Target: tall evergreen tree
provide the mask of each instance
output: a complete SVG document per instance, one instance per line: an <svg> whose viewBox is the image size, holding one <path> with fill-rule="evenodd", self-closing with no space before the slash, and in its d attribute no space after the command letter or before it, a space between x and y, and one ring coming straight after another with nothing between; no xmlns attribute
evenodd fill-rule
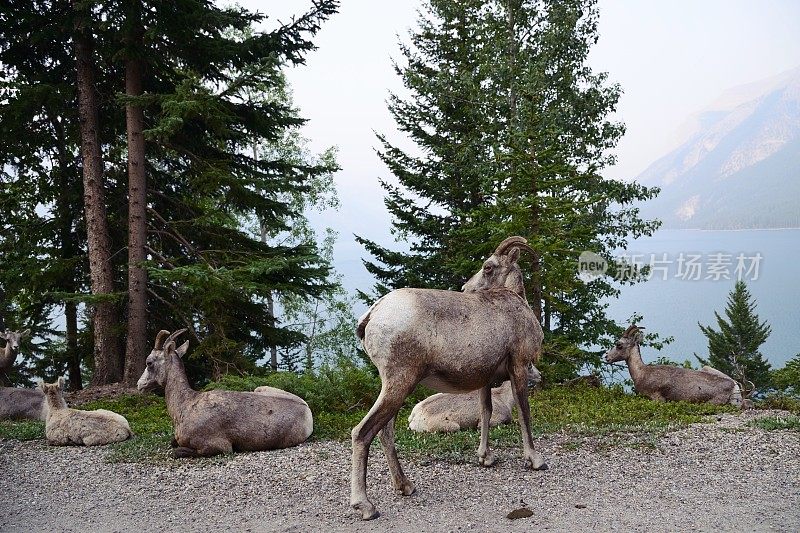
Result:
<svg viewBox="0 0 800 533"><path fill-rule="evenodd" d="M32 324L34 311L27 301L34 301L39 309L34 328L39 335L48 332L48 311L54 304L73 305L76 315L80 301L99 306L119 294L86 294L87 213L66 209L83 195L74 59L68 55L80 42L93 45L94 70L81 72L94 75L97 147L83 161L95 162L92 186L103 186L112 254L103 264L112 274L115 287L128 287L125 247L129 244L129 165L135 155L126 142L126 110L141 109L148 193L146 204L146 251L148 339L159 329L189 328L196 338L189 369L204 376L236 368L251 368L269 346L295 345L303 335L272 324L263 298L273 291L312 297L327 288L328 265L309 239L283 246L262 243L242 227L243 217L261 219L271 231L291 224L296 209L285 201L285 193L308 191L314 178L330 171L325 163L292 161L281 156L260 159L250 156L254 138L263 144L281 137L286 129L304 123L297 111L282 103L247 102L246 94L255 87L275 86L285 64L299 64L314 45L309 39L338 7L334 0L315 2L307 13L270 32L253 32L247 39L234 37L266 17L240 8L220 8L213 2L200 0L187 2L141 1L141 19L130 18L135 1L78 4L80 14L69 0L46 2L17 2L0 10L4 30L0 43L4 67L3 91L3 125L15 126L0 133L0 158L4 161L0 202L14 211L14 217L4 217L0 246L14 254L0 256L0 263L14 267L0 272L0 285L12 303L3 302L4 317L10 328L23 321ZM127 86L126 65L132 58L140 59L141 89ZM132 44L137 28L127 23L138 20L143 31L140 51ZM63 166L54 171L60 134L64 139ZM73 217L55 231L53 214L63 212ZM30 119L45 125L30 136L23 124ZM61 248L58 235L69 235L73 249ZM56 277L71 272L74 284ZM115 320L115 331L124 331L124 324ZM55 109L47 122L46 104ZM57 182L63 168L68 181ZM87 359L90 369L103 363ZM70 254L69 259L57 263L55 258ZM67 329L78 321L67 319Z"/></svg>
<svg viewBox="0 0 800 533"><path fill-rule="evenodd" d="M744 281L738 281L729 295L724 318L715 312L718 330L699 324L700 329L708 339L708 357L704 358L694 354L701 364L711 366L729 375L741 384L744 391L756 390L762 391L771 385L771 366L759 350L771 333L771 328L766 321L761 322L755 311L756 305Z"/></svg>
<svg viewBox="0 0 800 533"><path fill-rule="evenodd" d="M401 48L407 64L396 68L411 97L390 97L389 108L401 130L419 147L415 154L407 153L380 136L381 156L398 182L382 181L395 232L409 243L409 253L395 252L367 240L359 239L378 261L367 263L367 269L377 277L376 293L407 285L457 290L500 240L511 234L526 236L536 253L525 270L529 302L546 330L546 362L560 361L567 372L574 372L587 360L599 365L598 354L586 352L585 347L608 341L620 331L605 313L608 298L619 294L619 287L608 277L585 282L578 277L577 258L582 251L590 250L612 260L612 252L638 236L651 234L659 223L640 219L634 203L652 198L658 190L602 177L600 172L614 161L611 151L625 130L622 124L611 121L621 90L608 82L605 74L594 74L585 62L592 45L597 41L597 9L594 0L504 0L480 1L430 0L408 45Z"/></svg>

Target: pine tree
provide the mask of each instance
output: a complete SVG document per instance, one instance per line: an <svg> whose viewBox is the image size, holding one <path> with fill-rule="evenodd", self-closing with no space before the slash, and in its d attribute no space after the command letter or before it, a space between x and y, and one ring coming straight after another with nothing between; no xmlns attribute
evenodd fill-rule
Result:
<svg viewBox="0 0 800 533"><path fill-rule="evenodd" d="M708 355L706 359L694 354L701 364L711 366L730 376L740 383L744 391L762 391L771 385L770 366L759 349L770 335L771 328L766 321L761 322L755 311L756 305L744 281L738 281L729 296L724 318L715 312L718 330L698 324L702 332L708 339Z"/></svg>
<svg viewBox="0 0 800 533"><path fill-rule="evenodd" d="M419 148L412 156L379 137L384 149L379 153L399 183L382 182L396 234L409 242L409 253L397 252L360 239L377 260L366 265L378 280L377 294L406 285L457 290L502 239L510 235L526 236L536 253L524 269L529 302L546 332L545 360L573 374L585 362L599 363L598 355L579 348L599 344L620 332L605 313L608 298L619 295L619 287L608 277L582 282L576 267L578 255L588 249L611 260L613 251L626 245L629 239L653 233L659 223L640 219L634 203L652 198L658 190L602 177L601 171L615 161L611 152L625 130L623 125L610 120L622 91L603 74L594 74L585 61L597 37L597 8L593 0L457 2L453 0L433 0L427 5L410 45L401 48L407 64L396 68L411 96L405 100L393 95L388 105L399 127Z"/></svg>
<svg viewBox="0 0 800 533"><path fill-rule="evenodd" d="M252 367L269 346L296 346L303 334L272 325L264 297L274 292L313 297L327 290L329 266L309 239L283 246L262 243L242 226L242 219L260 219L272 231L286 228L297 214L284 195L309 191L313 180L331 170L325 163L290 160L280 155L265 160L249 156L254 139L263 144L281 138L286 129L304 124L297 111L281 103L249 102L246 96L253 88L275 87L286 64L302 64L304 55L315 47L309 39L338 7L334 0L315 1L307 13L274 30L236 37L266 17L238 7L222 8L207 0L179 2L132 0L80 4L80 18L69 0L57 0L49 3L17 2L0 10L4 30L0 39L0 58L9 76L3 80L2 125L0 159L4 164L0 202L13 213L4 217L0 248L0 288L9 296L2 306L3 317L10 328L23 321L41 337L50 333L48 315L55 305L64 305L76 320L67 319L67 345L83 345L77 317L82 303L99 306L127 294L109 292L88 294L86 214L73 208L85 192L80 179L80 150L73 45L91 44L92 76L96 115L96 147L83 161L96 162L91 186L102 186L111 250L120 252L129 244L129 176L125 110L141 109L147 181L146 251L148 339L158 330L188 327L195 338L189 368L198 377ZM113 253L102 265L110 271L114 287L129 287L126 253ZM141 89L126 90L126 65L141 67ZM88 357L85 362L102 370L102 361ZM93 384L106 380L108 372L97 372ZM114 333L125 331L119 318L113 324ZM129 17L139 5L141 18ZM138 28L145 30L137 49ZM42 204L53 211L36 212ZM69 247L60 240L69 235Z"/></svg>

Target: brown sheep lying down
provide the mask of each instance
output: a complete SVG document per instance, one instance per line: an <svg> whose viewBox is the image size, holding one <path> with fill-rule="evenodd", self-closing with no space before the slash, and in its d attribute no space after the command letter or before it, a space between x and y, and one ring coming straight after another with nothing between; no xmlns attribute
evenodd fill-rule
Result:
<svg viewBox="0 0 800 533"><path fill-rule="evenodd" d="M8 419L13 420L24 419L39 420L46 421L47 413L47 406L44 395L40 389L32 389L9 387L0 387L0 419L4 420Z"/></svg>
<svg viewBox="0 0 800 533"><path fill-rule="evenodd" d="M147 358L145 370L137 384L139 391L163 389L169 414L173 422L175 436L173 442L175 457L210 456L238 451L261 451L295 446L305 441L313 431L312 414L307 404L301 398L286 392L242 392L215 390L204 392L195 391L189 385L182 359L188 348L188 341L176 348L175 340L185 329L171 334L163 330L157 335L154 348Z"/></svg>

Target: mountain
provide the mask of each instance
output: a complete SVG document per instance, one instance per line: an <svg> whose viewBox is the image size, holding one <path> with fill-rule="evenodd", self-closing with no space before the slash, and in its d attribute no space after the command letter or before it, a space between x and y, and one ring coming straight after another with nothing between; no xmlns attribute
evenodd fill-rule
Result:
<svg viewBox="0 0 800 533"><path fill-rule="evenodd" d="M800 66L775 77L732 89L705 110L693 117L688 128L687 139L677 148L648 167L638 178L641 183L662 187L661 195L641 208L646 217L662 219L666 228L727 229L800 227Z"/></svg>

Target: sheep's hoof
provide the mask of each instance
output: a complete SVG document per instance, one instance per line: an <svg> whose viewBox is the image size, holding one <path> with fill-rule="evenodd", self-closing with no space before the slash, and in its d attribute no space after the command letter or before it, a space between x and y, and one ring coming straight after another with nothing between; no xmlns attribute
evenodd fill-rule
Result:
<svg viewBox="0 0 800 533"><path fill-rule="evenodd" d="M526 457L525 463L525 467L530 469L539 471L543 471L548 469L548 465L544 461L541 455L536 453L531 456Z"/></svg>
<svg viewBox="0 0 800 533"><path fill-rule="evenodd" d="M416 492L416 488L413 483L409 481L405 481L397 488L403 496L410 496Z"/></svg>
<svg viewBox="0 0 800 533"><path fill-rule="evenodd" d="M496 461L496 458L493 452L489 451L483 456L478 456L478 461L480 465L486 467L490 467L494 465Z"/></svg>
<svg viewBox="0 0 800 533"><path fill-rule="evenodd" d="M196 457L197 455L196 451L193 449L185 447L177 447L173 449L173 458L187 458Z"/></svg>
<svg viewBox="0 0 800 533"><path fill-rule="evenodd" d="M371 520L376 518L379 516L379 512L376 509L373 504L368 501L356 503L351 504L351 507L356 510L361 512L362 520Z"/></svg>

